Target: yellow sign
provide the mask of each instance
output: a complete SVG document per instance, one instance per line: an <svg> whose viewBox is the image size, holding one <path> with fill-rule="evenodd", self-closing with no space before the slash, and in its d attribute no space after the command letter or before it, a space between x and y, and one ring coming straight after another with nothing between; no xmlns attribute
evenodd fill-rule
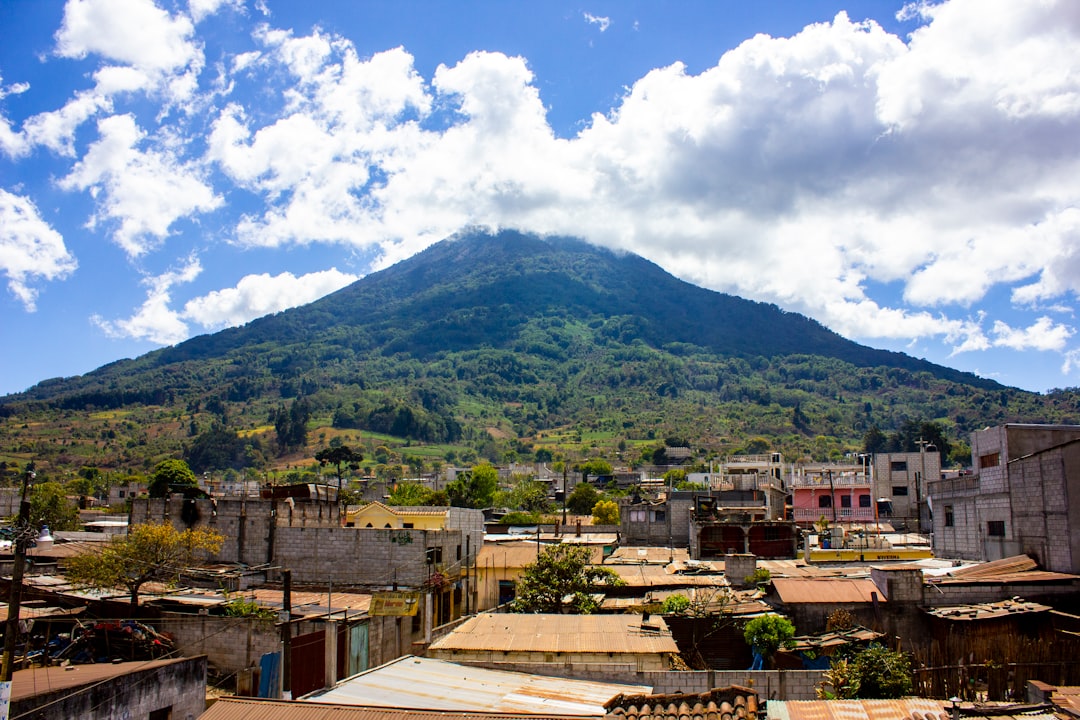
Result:
<svg viewBox="0 0 1080 720"><path fill-rule="evenodd" d="M377 592L373 594L369 609L369 616L413 616L417 614L419 603L420 593L414 592Z"/></svg>

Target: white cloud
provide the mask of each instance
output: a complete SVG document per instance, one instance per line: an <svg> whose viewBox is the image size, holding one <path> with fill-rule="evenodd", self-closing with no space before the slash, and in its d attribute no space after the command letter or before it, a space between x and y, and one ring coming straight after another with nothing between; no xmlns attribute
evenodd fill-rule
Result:
<svg viewBox="0 0 1080 720"><path fill-rule="evenodd" d="M1021 351L1030 349L1060 351L1064 349L1067 341L1076 333L1072 328L1061 324L1055 323L1048 317L1039 318L1034 324L1026 328L1015 329L1002 321L995 321L993 330L994 338L993 345L1001 347L1006 347Z"/></svg>
<svg viewBox="0 0 1080 720"><path fill-rule="evenodd" d="M0 187L0 268L7 278L9 291L21 302L27 311L35 311L37 292L29 283L32 279L59 280L68 276L75 270L77 263L65 246L62 236L40 217L36 207L28 198L13 194Z"/></svg>
<svg viewBox="0 0 1080 720"><path fill-rule="evenodd" d="M274 276L266 274L244 276L235 287L214 291L186 302L182 310L173 309L173 290L176 286L191 283L202 273L202 266L198 258L190 258L178 269L144 280L148 288L146 299L135 314L126 319L108 320L96 315L91 320L111 337L144 340L160 344L175 344L191 336L190 323L212 330L241 325L258 317L308 303L354 282L359 277L341 272L334 268L297 277L287 272Z"/></svg>
<svg viewBox="0 0 1080 720"><path fill-rule="evenodd" d="M326 271L312 273L298 277L288 272L273 276L267 274L249 275L241 279L235 287L213 292L187 302L182 313L183 317L210 329L240 325L258 317L308 303L337 290L357 280L357 276L343 273L333 268Z"/></svg>
<svg viewBox="0 0 1080 720"><path fill-rule="evenodd" d="M168 149L141 151L137 147L146 137L131 115L106 117L98 123L99 140L92 144L84 156L74 167L71 173L59 182L64 189L90 190L93 195L101 194L98 211L90 226L106 219L118 222L112 238L131 256L136 258L157 246L168 234L173 223L183 218L218 207L223 201L202 178L199 169L185 164Z"/></svg>
<svg viewBox="0 0 1080 720"><path fill-rule="evenodd" d="M189 258L181 268L158 276L145 279L142 283L148 286L147 298L137 312L130 318L118 320L108 320L96 315L90 319L110 337L144 340L164 345L174 344L188 338L189 329L180 314L170 308L173 286L192 282L203 270L198 258Z"/></svg>
<svg viewBox="0 0 1080 720"><path fill-rule="evenodd" d="M601 33L605 32L611 24L610 18L605 16L595 16L585 11L583 15L587 23L597 25Z"/></svg>
<svg viewBox="0 0 1080 720"><path fill-rule="evenodd" d="M243 12L244 9L243 0L189 0L188 4L189 12L193 21L198 24L205 19L219 12L223 7L227 7L231 9L235 12Z"/></svg>
<svg viewBox="0 0 1080 720"><path fill-rule="evenodd" d="M189 18L183 15L171 16L149 0L69 0L65 6L63 23L56 35L58 54L64 57L82 58L93 53L140 68L162 71L170 71L201 62L201 48L191 40L195 29Z"/></svg>

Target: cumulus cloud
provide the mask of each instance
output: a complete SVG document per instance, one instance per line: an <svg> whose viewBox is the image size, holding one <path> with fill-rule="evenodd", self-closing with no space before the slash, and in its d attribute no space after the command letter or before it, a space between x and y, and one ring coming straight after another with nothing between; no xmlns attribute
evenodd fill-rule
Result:
<svg viewBox="0 0 1080 720"><path fill-rule="evenodd" d="M68 251L60 234L41 218L36 207L28 198L14 194L0 188L0 267L8 281L8 289L23 305L26 310L34 311L36 306L37 290L30 285L31 279L38 278L48 281L63 279L71 274L77 266L75 259Z"/></svg>
<svg viewBox="0 0 1080 720"><path fill-rule="evenodd" d="M98 123L99 140L95 142L67 176L59 182L64 189L90 190L94 194L102 194L98 212L91 222L91 226L103 221L115 221L114 240L132 257L143 255L158 245L168 234L173 223L180 219L218 207L223 201L202 178L199 169L182 162L168 149L142 151L138 147L146 136L130 114L105 118Z"/></svg>
<svg viewBox="0 0 1080 720"><path fill-rule="evenodd" d="M183 316L209 329L240 325L255 318L311 302L356 281L359 277L332 269L325 271L312 273L298 277L288 272L273 276L264 274L244 276L235 287L213 292L187 302L184 307Z"/></svg>
<svg viewBox="0 0 1080 720"><path fill-rule="evenodd" d="M144 340L164 345L174 344L187 338L190 330L180 314L170 307L173 286L191 283L203 270L198 258L189 258L182 267L155 277L148 277L142 283L148 287L146 300L134 315L125 319L107 320L98 315L92 316L91 321L98 326L110 337Z"/></svg>
<svg viewBox="0 0 1080 720"><path fill-rule="evenodd" d="M248 46L222 56L208 97L197 97L204 52L195 25L226 6L244 12L230 0L188 0L188 13L172 15L149 2L127 3L121 14L110 0L71 0L56 38L60 56L102 58L92 87L54 111L29 118L19 131L0 121L0 145L11 156L36 143L78 158L59 186L90 193L96 203L93 226L106 227L132 258L157 249L179 222L219 208L226 197L242 196L237 217L222 235L241 245L266 249L332 243L375 253L377 267L405 257L469 224L580 235L595 243L637 252L695 283L805 313L852 338L935 339L956 354L998 348L1068 353L1075 331L1066 315L1080 288L1080 64L1080 8L1072 1L955 0L910 5L903 18L918 25L902 38L845 13L786 37L751 37L696 75L679 63L654 69L630 85L614 108L600 108L575 137L556 136L528 59L481 51L448 60L425 79L405 47L362 56L349 39L317 29L305 35L260 20ZM267 285L294 281L328 289L338 280L252 274L233 288L192 301L174 316L181 322L240 323ZM125 94L163 94L160 129L122 113L98 120L98 137L79 158L74 129L92 118L110 114ZM178 96L207 109L206 125L162 119ZM1011 325L993 314L987 299L1012 293ZM583 13L585 21L605 31L611 19Z"/></svg>
<svg viewBox="0 0 1080 720"><path fill-rule="evenodd" d="M244 276L235 287L214 291L187 301L181 311L174 307L174 287L193 282L202 272L202 263L196 258L191 258L180 268L145 280L144 284L148 287L146 299L135 314L125 319L109 320L96 316L91 319L111 337L146 340L160 344L174 344L190 337L192 323L208 330L240 325L258 317L308 303L337 290L357 280L357 276L341 272L334 268L297 277L287 272L274 276L266 274Z"/></svg>

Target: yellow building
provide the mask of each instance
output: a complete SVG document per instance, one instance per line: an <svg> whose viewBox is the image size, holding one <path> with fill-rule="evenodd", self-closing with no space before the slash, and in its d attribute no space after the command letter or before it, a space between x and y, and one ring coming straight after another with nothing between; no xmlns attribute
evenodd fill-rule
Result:
<svg viewBox="0 0 1080 720"><path fill-rule="evenodd" d="M515 585L522 575L526 567L536 561L540 549L535 541L511 541L495 543L486 541L478 555L473 571L477 596L477 610L482 612L511 601L515 596ZM592 554L590 562L597 565L603 563L603 546L593 544L590 548Z"/></svg>
<svg viewBox="0 0 1080 720"><path fill-rule="evenodd" d="M422 507L388 506L376 501L355 509L349 509L346 514L346 526L362 528L439 530L446 529L447 516L451 510L447 507Z"/></svg>

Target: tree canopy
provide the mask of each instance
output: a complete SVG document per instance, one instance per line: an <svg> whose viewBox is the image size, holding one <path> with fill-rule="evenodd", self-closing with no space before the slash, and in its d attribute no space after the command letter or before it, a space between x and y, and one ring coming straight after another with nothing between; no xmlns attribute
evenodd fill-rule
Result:
<svg viewBox="0 0 1080 720"><path fill-rule="evenodd" d="M588 483L582 482L575 486L572 492L567 496L566 501L567 508L574 514L583 515L591 514L594 506L602 497L601 493L594 487Z"/></svg>
<svg viewBox="0 0 1080 720"><path fill-rule="evenodd" d="M334 467L339 491L343 488L343 467L358 468L364 456L347 445L339 445L329 447L319 451L315 455L315 459L324 467L329 465Z"/></svg>
<svg viewBox="0 0 1080 720"><path fill-rule="evenodd" d="M491 507L498 485L498 470L488 463L481 463L464 472L459 473L456 479L447 485L446 490L451 505L458 507L477 508Z"/></svg>
<svg viewBox="0 0 1080 720"><path fill-rule="evenodd" d="M620 515L618 503L613 500L599 500L592 509L593 523L597 525L618 525L620 521Z"/></svg>
<svg viewBox="0 0 1080 720"><path fill-rule="evenodd" d="M167 497L171 489L197 486L197 478L185 461L178 459L167 459L158 463L151 475L148 490L150 497L155 498Z"/></svg>
<svg viewBox="0 0 1080 720"><path fill-rule="evenodd" d="M755 618L749 621L744 628L744 641L768 662L779 648L789 646L792 642L795 628L791 621L782 616L774 614L767 614Z"/></svg>
<svg viewBox="0 0 1080 720"><path fill-rule="evenodd" d="M78 509L74 502L68 499L63 486L56 482L43 482L33 486L29 492L30 510L30 524L38 530L46 524L51 530L78 530L81 526Z"/></svg>
<svg viewBox="0 0 1080 720"><path fill-rule="evenodd" d="M175 583L182 571L189 567L205 553L216 553L225 539L215 531L200 527L179 531L169 524L140 524L129 527L127 535L117 536L99 553L93 552L72 557L67 560L67 576L76 584L97 588L125 587L130 591L132 609L137 608L139 589L150 580Z"/></svg>
<svg viewBox="0 0 1080 720"><path fill-rule="evenodd" d="M536 561L526 567L516 586L516 597L510 606L511 611L521 613L558 613L566 609L574 613L587 614L595 611L599 607L591 595L596 585L617 586L625 584L611 569L589 565L590 551L586 546L560 544L545 548L540 552Z"/></svg>

